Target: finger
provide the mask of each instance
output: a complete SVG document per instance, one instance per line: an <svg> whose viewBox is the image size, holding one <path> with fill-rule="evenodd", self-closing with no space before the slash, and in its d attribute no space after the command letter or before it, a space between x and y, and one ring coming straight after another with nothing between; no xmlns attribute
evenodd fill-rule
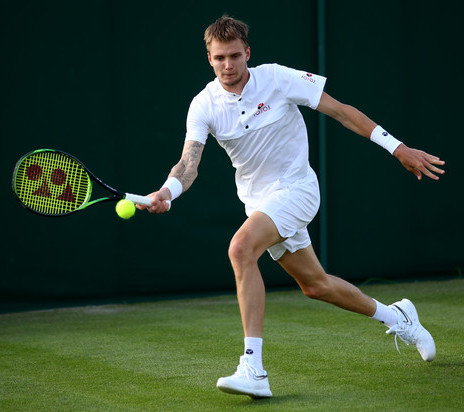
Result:
<svg viewBox="0 0 464 412"><path fill-rule="evenodd" d="M161 214L166 212L169 211L170 207L170 201L168 200L164 200L166 201L160 201L156 203L156 205L151 206L148 210L150 213L155 214Z"/></svg>
<svg viewBox="0 0 464 412"><path fill-rule="evenodd" d="M434 166L435 165L443 166L446 163L439 158L440 157L429 155L427 154L423 160L425 167L435 173L442 174L446 173L445 172L445 171L439 168Z"/></svg>
<svg viewBox="0 0 464 412"><path fill-rule="evenodd" d="M150 211L150 213L161 214L169 211L171 206L171 201L169 200L163 200L165 201L160 201L157 205L152 207Z"/></svg>
<svg viewBox="0 0 464 412"><path fill-rule="evenodd" d="M446 172L445 171L435 166L433 163L425 162L424 167L425 165L426 170L424 170L424 173L429 177L434 178L432 179L437 180L440 178L433 173L439 174L443 174Z"/></svg>
<svg viewBox="0 0 464 412"><path fill-rule="evenodd" d="M154 201L151 206L150 205L147 209L149 213L157 213L157 208L159 207L160 203L161 202L158 202Z"/></svg>
<svg viewBox="0 0 464 412"><path fill-rule="evenodd" d="M442 174L446 173L445 172L444 170L437 167L432 164L428 164L430 165L426 166L429 170L435 173Z"/></svg>
<svg viewBox="0 0 464 412"><path fill-rule="evenodd" d="M442 160L437 156L432 155L425 153L425 159L429 162L435 164L444 165L445 163L446 162Z"/></svg>
<svg viewBox="0 0 464 412"><path fill-rule="evenodd" d="M420 168L420 171L425 175L430 178L434 180L439 180L439 177L434 174L425 166L424 166Z"/></svg>
<svg viewBox="0 0 464 412"><path fill-rule="evenodd" d="M417 177L418 180L421 180L422 178L422 173L417 169L413 169L411 170L413 174Z"/></svg>
<svg viewBox="0 0 464 412"><path fill-rule="evenodd" d="M445 161L441 160L440 158L435 158L437 159L429 160L430 163L438 165L445 165Z"/></svg>

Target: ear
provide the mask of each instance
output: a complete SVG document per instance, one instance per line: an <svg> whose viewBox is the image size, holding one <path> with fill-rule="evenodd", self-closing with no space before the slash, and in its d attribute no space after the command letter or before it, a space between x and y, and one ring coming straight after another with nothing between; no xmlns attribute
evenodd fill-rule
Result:
<svg viewBox="0 0 464 412"><path fill-rule="evenodd" d="M211 66L213 66L210 53L209 51L207 52L208 60Z"/></svg>
<svg viewBox="0 0 464 412"><path fill-rule="evenodd" d="M249 61L251 52L250 47L247 47L246 51L245 49L246 53L246 61Z"/></svg>

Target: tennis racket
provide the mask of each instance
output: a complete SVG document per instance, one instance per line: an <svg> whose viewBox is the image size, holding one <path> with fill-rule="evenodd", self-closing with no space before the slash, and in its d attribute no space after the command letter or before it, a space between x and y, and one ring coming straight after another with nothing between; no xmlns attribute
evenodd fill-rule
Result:
<svg viewBox="0 0 464 412"><path fill-rule="evenodd" d="M15 165L12 181L12 188L17 199L26 209L34 213L45 216L65 216L75 212L83 210L92 205L109 201L117 201L121 199L128 199L139 205L151 206L151 198L118 191L106 184L92 173L75 157L62 151L50 149L39 149L31 152L23 156ZM93 182L94 182L106 190L112 195L91 200Z"/></svg>

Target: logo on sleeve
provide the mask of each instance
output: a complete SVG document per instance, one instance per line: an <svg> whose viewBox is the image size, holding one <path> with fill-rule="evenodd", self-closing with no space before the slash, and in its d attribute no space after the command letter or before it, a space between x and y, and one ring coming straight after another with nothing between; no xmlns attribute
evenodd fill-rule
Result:
<svg viewBox="0 0 464 412"><path fill-rule="evenodd" d="M316 82L315 78L314 78L312 73L306 73L306 74L301 76L302 79L306 81L308 81L312 83L316 83Z"/></svg>
<svg viewBox="0 0 464 412"><path fill-rule="evenodd" d="M254 117L259 116L259 115L268 111L272 109L271 108L270 105L265 105L264 103L260 103L257 107L258 110L253 114Z"/></svg>

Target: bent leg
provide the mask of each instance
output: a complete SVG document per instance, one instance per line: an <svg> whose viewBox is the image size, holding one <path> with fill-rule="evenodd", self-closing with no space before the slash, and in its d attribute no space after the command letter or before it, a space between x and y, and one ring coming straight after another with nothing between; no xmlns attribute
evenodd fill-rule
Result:
<svg viewBox="0 0 464 412"><path fill-rule="evenodd" d="M262 337L262 333L264 317L265 297L265 289L261 274L258 267L258 260L265 250L274 244L283 241L278 232L276 227L270 218L265 214L261 212L255 212L248 218L234 236L231 241L229 249L229 257L235 274L237 289L237 294L245 337Z"/></svg>
<svg viewBox="0 0 464 412"><path fill-rule="evenodd" d="M278 262L290 275L294 277L306 296L328 302L344 309L371 317L383 323L390 328L386 333L398 335L405 343L415 345L423 360L432 361L435 357L436 350L433 337L420 323L415 307L411 301L404 299L388 306L374 300L363 293L355 286L340 278L326 274L319 262L311 246L291 254L287 251Z"/></svg>
<svg viewBox="0 0 464 412"><path fill-rule="evenodd" d="M307 248L301 249L294 253L286 252L278 261L283 268L296 280L305 295L311 298L321 300L335 305L346 310L366 315L370 317L373 316L376 310L376 304L374 300L363 293L355 286L348 282L335 276L326 274L315 254L311 244Z"/></svg>

